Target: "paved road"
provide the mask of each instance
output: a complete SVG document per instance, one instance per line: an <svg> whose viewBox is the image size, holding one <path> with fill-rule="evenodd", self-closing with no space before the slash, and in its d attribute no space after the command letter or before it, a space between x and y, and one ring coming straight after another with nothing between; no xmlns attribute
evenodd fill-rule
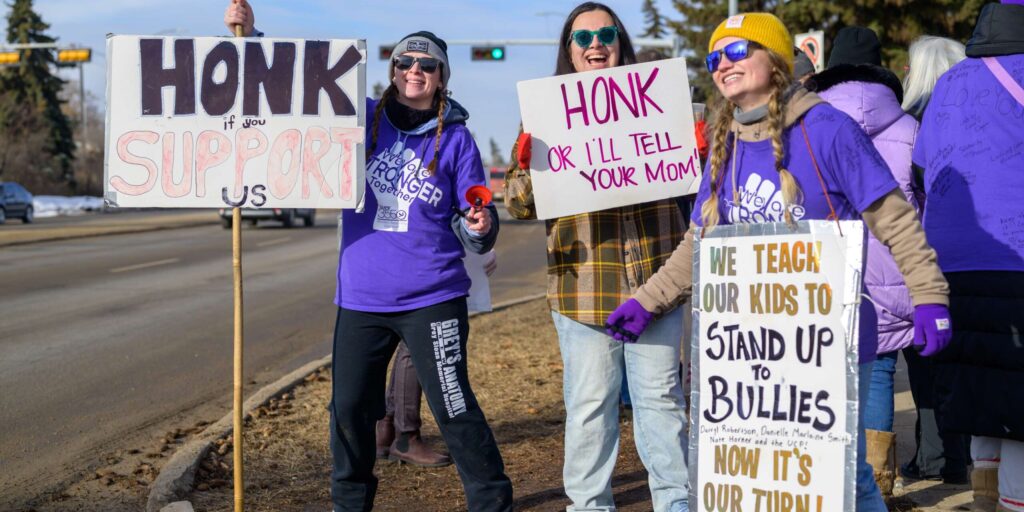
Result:
<svg viewBox="0 0 1024 512"><path fill-rule="evenodd" d="M229 409L231 396L232 297L230 235L213 221L208 226L24 244L0 248L0 404L0 495L6 503L19 503L93 468L104 453L137 446L175 427L189 426L196 421L217 419ZM332 305L337 240L332 217L322 214L314 228L283 229L270 225L243 229L246 321L246 382L250 391L329 351L335 310ZM541 223L504 222L499 247L499 270L491 285L495 303L544 290L544 229ZM112 222L131 223L130 214L109 215ZM96 218L54 222L103 223Z"/></svg>

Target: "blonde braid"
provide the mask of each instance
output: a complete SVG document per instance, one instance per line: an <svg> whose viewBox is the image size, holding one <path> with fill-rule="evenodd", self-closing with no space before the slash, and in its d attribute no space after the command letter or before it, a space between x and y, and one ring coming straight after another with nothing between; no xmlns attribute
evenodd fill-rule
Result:
<svg viewBox="0 0 1024 512"><path fill-rule="evenodd" d="M792 81L789 75L782 71L786 66L780 57L769 51L773 67L771 79L773 90L768 103L768 128L772 146L775 163L775 168L779 174L784 206L784 220L790 224L794 223L791 212L790 206L799 204L802 200L800 188L792 174L784 167L783 162L785 155L782 134L785 127L785 100L783 96L788 89Z"/></svg>
<svg viewBox="0 0 1024 512"><path fill-rule="evenodd" d="M373 119L373 125L371 133L371 142L368 153L369 155L373 154L376 148L380 123L380 119L383 112L385 103L388 101L393 94L397 93L397 88L392 82L387 89L382 94L380 99L375 107Z"/></svg>
<svg viewBox="0 0 1024 512"><path fill-rule="evenodd" d="M444 91L439 88L438 91L439 96L438 107L438 120L433 158L428 167L428 172L431 176L435 174L438 161L441 138L444 122L444 118L446 103L446 95Z"/></svg>
<svg viewBox="0 0 1024 512"><path fill-rule="evenodd" d="M733 104L724 98L719 102L719 106L714 115L714 121L711 130L713 134L710 177L710 194L701 207L701 216L704 227L709 228L716 226L720 220L718 191L719 187L718 181L724 173L723 169L728 149L727 145L728 135L733 119Z"/></svg>

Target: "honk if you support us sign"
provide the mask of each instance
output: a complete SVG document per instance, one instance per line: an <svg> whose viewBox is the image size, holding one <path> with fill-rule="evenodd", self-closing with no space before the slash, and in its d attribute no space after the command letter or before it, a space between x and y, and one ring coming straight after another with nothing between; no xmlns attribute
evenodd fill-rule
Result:
<svg viewBox="0 0 1024 512"><path fill-rule="evenodd" d="M519 82L518 91L524 131L533 134L531 174L538 218L553 218L657 200L695 192L701 171L694 134L693 117L685 60L681 58Z"/></svg>
<svg viewBox="0 0 1024 512"><path fill-rule="evenodd" d="M186 38L134 36L109 36L107 42L108 67L105 188L107 203L124 207L264 207L355 208L359 203L364 190L365 64L365 41L357 40L250 39L206 37Z"/></svg>

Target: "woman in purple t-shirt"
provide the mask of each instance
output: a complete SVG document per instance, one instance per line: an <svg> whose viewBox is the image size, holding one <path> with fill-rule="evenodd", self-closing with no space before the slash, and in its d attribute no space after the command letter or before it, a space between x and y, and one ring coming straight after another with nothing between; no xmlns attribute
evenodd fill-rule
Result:
<svg viewBox="0 0 1024 512"><path fill-rule="evenodd" d="M711 155L696 201L689 232L671 258L639 291L608 318L610 326L639 335L653 316L681 296L689 296L692 284L693 231L722 224L775 222L835 218L840 220L863 219L871 232L891 250L905 278L915 303L916 340L926 355L937 352L950 340L947 287L913 208L907 202L885 164L865 134L851 118L791 81L793 63L792 38L782 22L769 13L751 13L731 17L721 23L712 36L706 65L723 100L712 127ZM858 419L857 512L887 510L865 458L862 416ZM860 400L865 402L877 343L874 309L866 301L861 307L860 352Z"/></svg>
<svg viewBox="0 0 1024 512"><path fill-rule="evenodd" d="M377 483L373 470L376 457L374 423L385 415L385 378L388 364L400 340L407 346L429 404L462 479L469 510L504 511L512 509L512 487L492 432L468 382L467 357L468 317L466 299L471 284L462 262L464 247L483 254L492 248L498 231L495 208L469 208L465 193L474 186L486 186L479 152L465 124L469 114L446 94L450 75L446 42L429 32L415 32L398 42L388 69L390 84L379 101L366 100L369 113L365 209L344 212L336 300L338 307L332 367L333 393L331 402L332 494L335 511L372 510ZM246 0L231 0L224 19L229 28L241 24L244 35L254 35L253 13Z"/></svg>

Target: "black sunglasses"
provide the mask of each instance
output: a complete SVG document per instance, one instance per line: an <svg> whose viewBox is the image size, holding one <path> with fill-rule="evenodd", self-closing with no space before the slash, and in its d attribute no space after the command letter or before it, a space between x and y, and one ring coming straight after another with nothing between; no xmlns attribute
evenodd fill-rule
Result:
<svg viewBox="0 0 1024 512"><path fill-rule="evenodd" d="M579 47L584 49L589 48L594 38L596 36L600 44L606 46L610 45L616 40L618 33L618 29L616 25L603 27L595 31L582 29L574 31L570 34L570 43L574 41Z"/></svg>
<svg viewBox="0 0 1024 512"><path fill-rule="evenodd" d="M430 57L414 57L406 55L400 55L393 60L394 65L397 69L405 71L411 68L414 64L418 62L422 71L429 74L435 72L440 64L438 59Z"/></svg>

